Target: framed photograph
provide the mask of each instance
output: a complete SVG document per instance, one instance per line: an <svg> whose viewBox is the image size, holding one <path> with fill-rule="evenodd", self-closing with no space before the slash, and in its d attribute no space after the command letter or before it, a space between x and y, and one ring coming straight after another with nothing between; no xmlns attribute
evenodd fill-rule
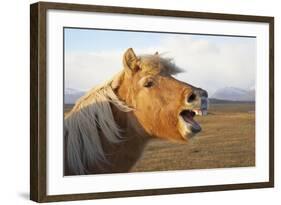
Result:
<svg viewBox="0 0 281 205"><path fill-rule="evenodd" d="M274 187L274 17L210 13L87 5L39 2L30 6L30 73L31 81L30 118L31 122L30 149L30 199L39 202L43 202L154 195Z"/></svg>

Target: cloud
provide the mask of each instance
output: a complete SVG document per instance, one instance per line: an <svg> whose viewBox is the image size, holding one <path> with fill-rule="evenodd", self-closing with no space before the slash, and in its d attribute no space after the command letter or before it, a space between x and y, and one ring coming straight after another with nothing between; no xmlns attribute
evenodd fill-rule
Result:
<svg viewBox="0 0 281 205"><path fill-rule="evenodd" d="M234 41L215 42L204 40L194 40L191 38L175 38L171 39L168 39L165 44L168 51L170 49L172 57L174 57L175 61L178 65L186 70L186 72L178 76L178 78L185 81L208 90L211 93L220 88L228 86L236 87L246 89L255 85L256 63L256 49L255 40L251 39L250 40Z"/></svg>
<svg viewBox="0 0 281 205"><path fill-rule="evenodd" d="M85 91L111 78L115 74L119 72L122 68L122 52L107 52L105 53L67 53L65 57L65 88L72 88Z"/></svg>
<svg viewBox="0 0 281 205"><path fill-rule="evenodd" d="M189 36L181 36L163 38L161 44L157 46L153 46L146 48L133 48L137 54L152 54L156 51L163 52L165 57L172 57L177 65L187 72L179 74L175 77L188 83L208 90L211 95L218 89L229 86L245 89L251 88L255 85L256 65L256 43L255 39L243 38L238 39L234 38L225 39L221 40L217 36L215 40L211 38L193 38ZM71 53L66 53L65 60L66 60L65 75L65 79L66 87L78 89L82 90L86 90L107 80L122 69L122 60L123 50L113 49L99 52Z"/></svg>

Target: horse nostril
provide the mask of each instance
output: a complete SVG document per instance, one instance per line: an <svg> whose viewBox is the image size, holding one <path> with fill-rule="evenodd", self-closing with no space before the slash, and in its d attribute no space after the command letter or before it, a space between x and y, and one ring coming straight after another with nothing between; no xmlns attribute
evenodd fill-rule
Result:
<svg viewBox="0 0 281 205"><path fill-rule="evenodd" d="M193 92L188 98L188 102L190 103L194 101L196 98L196 96Z"/></svg>

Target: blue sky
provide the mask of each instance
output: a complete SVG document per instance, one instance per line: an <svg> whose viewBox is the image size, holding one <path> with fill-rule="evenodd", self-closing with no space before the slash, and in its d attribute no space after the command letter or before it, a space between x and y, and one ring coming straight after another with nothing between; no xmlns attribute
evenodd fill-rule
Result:
<svg viewBox="0 0 281 205"><path fill-rule="evenodd" d="M186 72L175 77L184 81L206 89L212 94L218 89L231 86L246 89L253 88L255 85L256 53L256 38L219 36L176 34L141 32L82 29L65 28L64 32L65 38L65 87L81 90L86 90L110 78L122 68L122 56L126 49L131 47L135 50L136 54L151 54L158 51L168 57L172 57L177 65L186 71Z"/></svg>
<svg viewBox="0 0 281 205"><path fill-rule="evenodd" d="M108 50L124 50L129 47L144 48L154 46L159 47L165 38L176 38L184 35L182 34L160 33L143 32L121 31L104 30L88 29L65 28L65 52L92 52ZM213 43L220 44L233 42L237 42L248 41L249 38L242 37L222 36L200 35L188 34L183 34L190 37L195 40L206 40Z"/></svg>
<svg viewBox="0 0 281 205"><path fill-rule="evenodd" d="M144 48L148 46L155 45L159 45L164 37L160 34L154 33L149 33L129 32L123 31L115 32L117 31L86 29L65 29L65 52L92 52L108 50L116 49L119 50L124 50L129 47L133 47Z"/></svg>

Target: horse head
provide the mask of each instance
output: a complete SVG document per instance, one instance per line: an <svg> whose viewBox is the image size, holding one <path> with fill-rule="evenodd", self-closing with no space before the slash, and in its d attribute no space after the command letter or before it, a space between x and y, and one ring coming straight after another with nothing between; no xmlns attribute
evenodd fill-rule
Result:
<svg viewBox="0 0 281 205"><path fill-rule="evenodd" d="M208 95L206 91L184 82L178 80L173 77L173 75L181 71L171 60L162 57L157 52L153 55L137 56L131 48L125 52L123 57L124 73L121 80L118 80L118 84L115 88L116 95L128 105L133 108L133 114L146 133L153 137L168 139L173 141L184 142L188 141L188 139L201 131L201 127L198 122L194 119L196 115L207 115L208 99Z"/></svg>

